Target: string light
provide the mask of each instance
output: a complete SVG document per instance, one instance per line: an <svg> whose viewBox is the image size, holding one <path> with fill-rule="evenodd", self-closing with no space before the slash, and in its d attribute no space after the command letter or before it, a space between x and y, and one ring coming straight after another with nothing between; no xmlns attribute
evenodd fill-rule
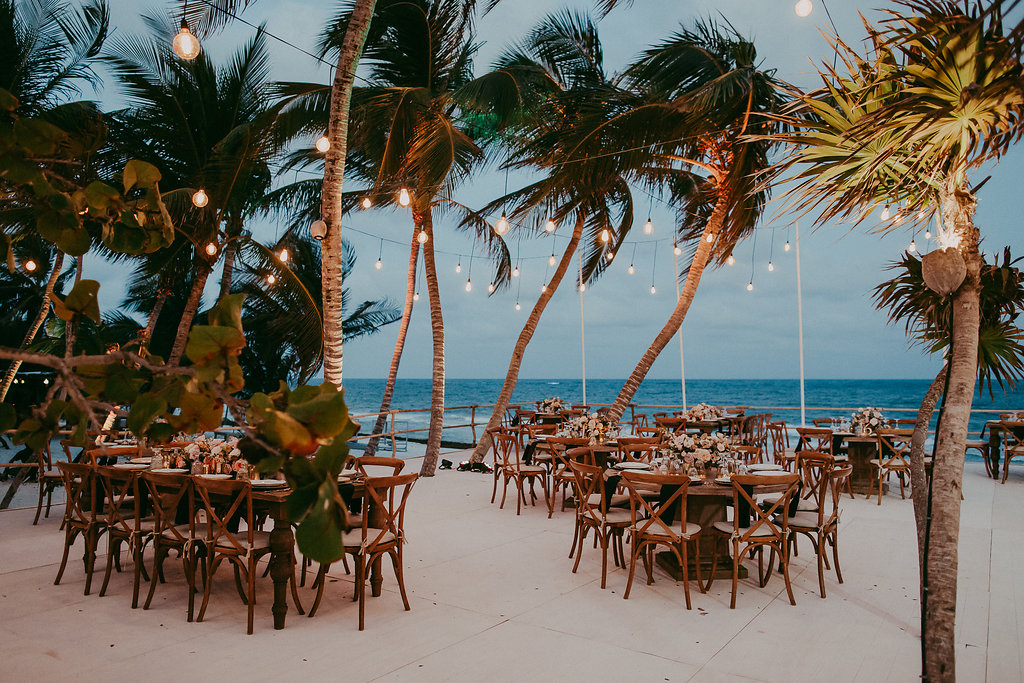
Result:
<svg viewBox="0 0 1024 683"><path fill-rule="evenodd" d="M600 234L600 239L602 243L608 243L610 240L610 231L605 227Z"/></svg>
<svg viewBox="0 0 1024 683"><path fill-rule="evenodd" d="M317 220L312 223L310 230L312 236L318 241L322 241L326 236L328 228L326 222L322 220Z"/></svg>
<svg viewBox="0 0 1024 683"><path fill-rule="evenodd" d="M634 242L634 247L630 263L627 269L627 274L632 275L636 272L633 264L635 260L636 253L637 243Z"/></svg>
<svg viewBox="0 0 1024 683"><path fill-rule="evenodd" d="M363 209L367 209L371 208L373 204L371 199L368 197L364 197L361 203Z"/></svg>
<svg viewBox="0 0 1024 683"><path fill-rule="evenodd" d="M488 293L493 293L495 290L495 286L493 282L488 283Z"/></svg>
<svg viewBox="0 0 1024 683"><path fill-rule="evenodd" d="M883 221L889 220L891 216L888 203L886 204L883 209L880 215L880 219Z"/></svg>
<svg viewBox="0 0 1024 683"><path fill-rule="evenodd" d="M30 260L25 261L24 266L25 270L29 272L34 272L37 268L37 263L32 259L28 259Z"/></svg>
<svg viewBox="0 0 1024 683"><path fill-rule="evenodd" d="M209 198L206 192L202 189L198 189L192 196L192 201L195 206L199 208L205 207L209 203Z"/></svg>
<svg viewBox="0 0 1024 683"><path fill-rule="evenodd" d="M516 311L520 311L521 310L521 306L519 302L517 301L515 304L515 309Z"/></svg>
<svg viewBox="0 0 1024 683"><path fill-rule="evenodd" d="M460 274L462 270L461 263L462 262L458 262L455 268L455 272L456 274Z"/></svg>
<svg viewBox="0 0 1024 683"><path fill-rule="evenodd" d="M768 264L767 268L769 272L773 272L775 268L771 259L768 263Z"/></svg>
<svg viewBox="0 0 1024 683"><path fill-rule="evenodd" d="M465 292L471 292L472 290L471 276L473 256L471 252L468 267L467 279L465 287Z"/></svg>
<svg viewBox="0 0 1024 683"><path fill-rule="evenodd" d="M613 260L614 256L614 252L610 251L606 252L606 259L609 261Z"/></svg>
<svg viewBox="0 0 1024 683"><path fill-rule="evenodd" d="M425 244L428 240L428 235L426 231L421 229L417 236L417 241L421 244Z"/></svg>
<svg viewBox="0 0 1024 683"><path fill-rule="evenodd" d="M520 274L520 272L518 266L515 266L511 274L513 278L518 278Z"/></svg>
<svg viewBox="0 0 1024 683"><path fill-rule="evenodd" d="M732 266L734 266L736 262L735 257L731 254L727 257L726 261L727 265Z"/></svg>
<svg viewBox="0 0 1024 683"><path fill-rule="evenodd" d="M926 229L924 235L926 239L930 239L932 238L932 234L930 230L931 229Z"/></svg>
<svg viewBox="0 0 1024 683"><path fill-rule="evenodd" d="M643 230L644 234L649 235L653 233L653 226L652 222L650 218L648 218L644 226Z"/></svg>
<svg viewBox="0 0 1024 683"><path fill-rule="evenodd" d="M750 281L749 281L745 289L749 292L749 291L753 291L754 287L752 280Z"/></svg>
<svg viewBox="0 0 1024 683"><path fill-rule="evenodd" d="M556 225L550 217L545 224L545 232L551 233L555 231Z"/></svg>
<svg viewBox="0 0 1024 683"><path fill-rule="evenodd" d="M377 270L381 270L382 268L382 261L380 257L379 257L377 261L375 263L375 269Z"/></svg>
<svg viewBox="0 0 1024 683"><path fill-rule="evenodd" d="M795 5L794 10L798 17L805 18L810 14L813 8L811 0L799 0Z"/></svg>
<svg viewBox="0 0 1024 683"><path fill-rule="evenodd" d="M201 53L201 46L199 40L190 30L183 13L182 19L179 32L175 35L172 41L172 50L182 59L188 61L196 58Z"/></svg>
<svg viewBox="0 0 1024 683"><path fill-rule="evenodd" d="M325 153L329 151L331 146L331 143L329 139L325 134L316 140L315 145L316 150L321 153Z"/></svg>
<svg viewBox="0 0 1024 683"><path fill-rule="evenodd" d="M783 248L785 252L789 252L791 249L791 245L789 241L787 240Z"/></svg>
<svg viewBox="0 0 1024 683"><path fill-rule="evenodd" d="M578 290L581 294L582 293L586 291L586 284L582 282L578 285Z"/></svg>
<svg viewBox="0 0 1024 683"><path fill-rule="evenodd" d="M715 234L709 232L706 237L706 240L709 244L714 242L715 238Z"/></svg>
<svg viewBox="0 0 1024 683"><path fill-rule="evenodd" d="M418 291L414 292L413 301L418 301L420 296Z"/></svg>
<svg viewBox="0 0 1024 683"><path fill-rule="evenodd" d="M218 250L217 244L211 242L206 245L205 251L208 255L212 256L216 254Z"/></svg>
<svg viewBox="0 0 1024 683"><path fill-rule="evenodd" d="M471 278L467 278L465 289L466 292L471 292L472 288Z"/></svg>
<svg viewBox="0 0 1024 683"><path fill-rule="evenodd" d="M376 270L380 271L383 266L382 261L383 239L381 239L380 244L379 255L377 260L374 266Z"/></svg>
<svg viewBox="0 0 1024 683"><path fill-rule="evenodd" d="M633 264L632 263L628 266L627 270L627 274L631 275L635 274L635 268Z"/></svg>
<svg viewBox="0 0 1024 683"><path fill-rule="evenodd" d="M656 288L654 284L652 284L650 288L650 293L651 295L655 295L656 293Z"/></svg>
<svg viewBox="0 0 1024 683"><path fill-rule="evenodd" d="M673 245L673 251L676 256L681 255L682 251L678 244L674 242Z"/></svg>
<svg viewBox="0 0 1024 683"><path fill-rule="evenodd" d="M547 287L546 283L544 284L542 284L541 291L543 293L545 293L547 291Z"/></svg>
<svg viewBox="0 0 1024 683"><path fill-rule="evenodd" d="M548 264L549 266L553 266L555 265L557 261L556 257L554 253L553 253L549 256L548 260Z"/></svg>
<svg viewBox="0 0 1024 683"><path fill-rule="evenodd" d="M282 248L279 253L279 259L283 262L287 262L290 256L287 248Z"/></svg>
<svg viewBox="0 0 1024 683"><path fill-rule="evenodd" d="M509 228L509 224L504 211L494 227L495 232L499 235L503 235L507 232Z"/></svg>
<svg viewBox="0 0 1024 683"><path fill-rule="evenodd" d="M400 205L404 207L409 206L411 200L410 198L410 194L406 188L401 188L398 199Z"/></svg>
<svg viewBox="0 0 1024 683"><path fill-rule="evenodd" d="M271 273L267 276L266 280L269 285L273 285L275 284L277 280L275 275Z"/></svg>
<svg viewBox="0 0 1024 683"><path fill-rule="evenodd" d="M916 242L913 238L908 246L907 251L911 253L915 253L917 250Z"/></svg>
<svg viewBox="0 0 1024 683"><path fill-rule="evenodd" d="M767 268L769 272L773 272L775 268L773 262L774 240L775 229L772 227L770 246L769 260Z"/></svg>

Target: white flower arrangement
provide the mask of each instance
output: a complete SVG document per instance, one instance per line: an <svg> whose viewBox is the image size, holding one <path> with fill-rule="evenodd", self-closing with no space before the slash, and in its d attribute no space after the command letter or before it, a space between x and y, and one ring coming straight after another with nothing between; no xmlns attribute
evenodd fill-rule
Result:
<svg viewBox="0 0 1024 683"><path fill-rule="evenodd" d="M865 434L872 434L878 429L883 427L885 420L881 410L868 406L853 413L851 423L855 432L859 426L860 433Z"/></svg>
<svg viewBox="0 0 1024 683"><path fill-rule="evenodd" d="M232 437L226 440L222 439L207 439L205 435L200 435L183 448L184 454L192 461L218 457L228 462L233 462L240 458L241 452L238 446L238 437Z"/></svg>
<svg viewBox="0 0 1024 683"><path fill-rule="evenodd" d="M618 434L620 427L618 423L592 413L587 413L562 423L558 435L563 437L578 438L588 438L591 445L605 440Z"/></svg>
<svg viewBox="0 0 1024 683"><path fill-rule="evenodd" d="M683 433L669 435L664 445L672 454L683 459L690 466L704 466L720 464L727 456L730 445L727 437L720 433L716 432L709 434L691 434Z"/></svg>
<svg viewBox="0 0 1024 683"><path fill-rule="evenodd" d="M701 403L691 407L683 416L688 420L697 421L713 420L724 416L724 409L704 403Z"/></svg>
<svg viewBox="0 0 1024 683"><path fill-rule="evenodd" d="M545 413L556 413L563 409L564 405L560 397L552 397L542 400L539 404L539 411Z"/></svg>

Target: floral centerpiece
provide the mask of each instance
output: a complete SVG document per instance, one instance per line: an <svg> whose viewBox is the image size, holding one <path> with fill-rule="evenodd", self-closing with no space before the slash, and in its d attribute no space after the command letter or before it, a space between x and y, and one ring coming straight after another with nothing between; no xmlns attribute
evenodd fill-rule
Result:
<svg viewBox="0 0 1024 683"><path fill-rule="evenodd" d="M588 438L591 445L603 442L617 434L620 428L618 423L596 414L587 413L581 416L575 417L562 423L558 435L563 437L578 438Z"/></svg>
<svg viewBox="0 0 1024 683"><path fill-rule="evenodd" d="M233 472L237 472L248 465L241 459L241 451L238 447L238 437L233 437L226 439L209 439L204 435L199 435L181 450L178 456L179 466L186 467L193 469L204 464L210 466L223 463Z"/></svg>
<svg viewBox="0 0 1024 683"><path fill-rule="evenodd" d="M851 423L854 431L863 434L872 434L878 429L882 427L884 422L884 418L881 410L868 406L853 413Z"/></svg>
<svg viewBox="0 0 1024 683"><path fill-rule="evenodd" d="M667 450L675 456L683 459L687 466L702 469L720 465L727 455L730 445L727 437L720 433L716 432L709 434L673 434L668 437L665 443Z"/></svg>
<svg viewBox="0 0 1024 683"><path fill-rule="evenodd" d="M683 416L688 420L699 421L713 420L724 416L724 409L709 405L705 403L700 403L690 408Z"/></svg>
<svg viewBox="0 0 1024 683"><path fill-rule="evenodd" d="M542 400L538 405L539 411L543 413L556 413L563 409L564 404L559 397L552 397Z"/></svg>

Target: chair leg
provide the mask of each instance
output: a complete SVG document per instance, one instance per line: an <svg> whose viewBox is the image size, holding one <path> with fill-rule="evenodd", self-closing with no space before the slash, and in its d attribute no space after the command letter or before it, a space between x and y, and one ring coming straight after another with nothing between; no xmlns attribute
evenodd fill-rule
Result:
<svg viewBox="0 0 1024 683"><path fill-rule="evenodd" d="M312 605L307 615L311 619L317 611L323 596L326 573L330 565L319 564L317 575L313 585L317 587L317 592Z"/></svg>
<svg viewBox="0 0 1024 683"><path fill-rule="evenodd" d="M826 596L826 592L824 578L824 565L823 561L826 551L825 542L823 537L819 532L817 548L816 547L817 565L820 593L823 600Z"/></svg>
<svg viewBox="0 0 1024 683"><path fill-rule="evenodd" d="M733 557L732 580L732 591L731 596L730 609L735 609L738 584L738 572L740 560L739 547L738 543L735 539L733 542Z"/></svg>
<svg viewBox="0 0 1024 683"><path fill-rule="evenodd" d="M44 491L47 487L40 481L39 487L37 507L35 515L33 522L33 525L37 525L40 514L42 510ZM50 510L48 505L47 512Z"/></svg>
<svg viewBox="0 0 1024 683"><path fill-rule="evenodd" d="M678 548L674 545L672 547L673 551L680 563L682 569L685 600L687 610L692 610L689 586L688 565L688 561L686 545L686 541L684 539Z"/></svg>
<svg viewBox="0 0 1024 683"><path fill-rule="evenodd" d="M361 579L358 583L356 592L358 597L359 611L359 631L364 630L365 624L365 582L366 571L372 559L366 558L360 555L360 565L358 573Z"/></svg>
<svg viewBox="0 0 1024 683"><path fill-rule="evenodd" d="M834 565L837 577L839 583L842 584L843 582L838 556L838 535L836 530L831 537L831 542L833 554L833 565Z"/></svg>
<svg viewBox="0 0 1024 683"><path fill-rule="evenodd" d="M120 539L115 540L108 532L108 544L107 546L108 552L103 581L99 593L99 597L104 597L107 589L112 569L114 557L120 553Z"/></svg>
<svg viewBox="0 0 1024 683"><path fill-rule="evenodd" d="M635 539L631 551L630 566L627 579L627 584L623 595L623 599L628 599L634 576L637 560L640 553L639 545ZM646 565L646 555L644 555L645 563Z"/></svg>
<svg viewBox="0 0 1024 683"><path fill-rule="evenodd" d="M69 526L66 531L65 536L65 541L63 554L60 566L55 580L53 585L59 585L63 574L65 570L71 546L73 544L76 533Z"/></svg>
<svg viewBox="0 0 1024 683"><path fill-rule="evenodd" d="M788 554L784 551L780 556L780 560L783 564L784 568L784 578L787 591L791 605L796 605L795 598L793 593L789 575L789 561Z"/></svg>
<svg viewBox="0 0 1024 683"><path fill-rule="evenodd" d="M404 584L404 572L402 560L399 550L388 551L391 556L397 581L405 610L410 612L411 608Z"/></svg>

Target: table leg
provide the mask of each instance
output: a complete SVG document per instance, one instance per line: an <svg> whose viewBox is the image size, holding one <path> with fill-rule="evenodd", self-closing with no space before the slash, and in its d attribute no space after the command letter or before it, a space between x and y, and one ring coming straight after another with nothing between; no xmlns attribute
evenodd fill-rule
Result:
<svg viewBox="0 0 1024 683"><path fill-rule="evenodd" d="M1001 443L1001 429L997 426L990 425L989 451L989 455L991 466L992 477L997 480L999 479L999 472L1001 452L1000 453Z"/></svg>
<svg viewBox="0 0 1024 683"><path fill-rule="evenodd" d="M270 561L270 571L274 586L274 599L272 609L275 630L282 630L285 626L285 621L288 610L287 601L288 583L292 575L292 569L294 537L290 524L275 522L275 526L270 535L270 545L272 553Z"/></svg>
<svg viewBox="0 0 1024 683"><path fill-rule="evenodd" d="M371 590L371 595L374 597L380 597L382 590L382 575L381 568L382 556L378 556L371 564L371 574L370 578Z"/></svg>

